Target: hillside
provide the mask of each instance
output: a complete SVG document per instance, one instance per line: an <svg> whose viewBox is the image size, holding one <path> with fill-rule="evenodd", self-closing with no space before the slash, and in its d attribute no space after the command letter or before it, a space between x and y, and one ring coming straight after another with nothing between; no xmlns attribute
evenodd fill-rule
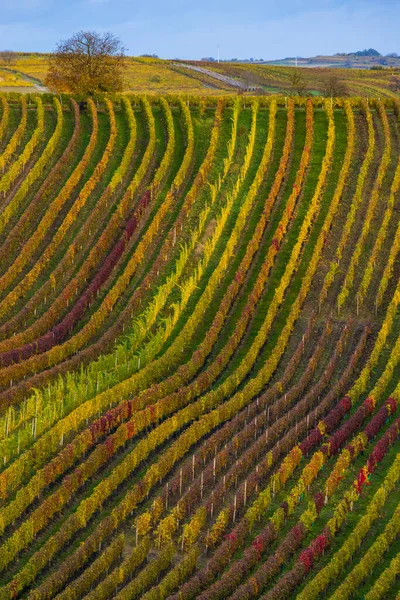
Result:
<svg viewBox="0 0 400 600"><path fill-rule="evenodd" d="M0 94L0 551L0 600L23 598L31 600L115 599L230 600L395 599L399 589L400 357L400 102L392 99L289 99L272 97L123 95L89 100L85 110L70 96Z"/></svg>
<svg viewBox="0 0 400 600"><path fill-rule="evenodd" d="M325 67L355 69L365 69L389 67L400 69L400 57L393 55L383 56L377 51L372 49L351 53L339 53L332 55L318 55L314 57L305 58L301 57L297 57L297 64L301 67ZM265 64L273 64L291 66L295 65L296 61L295 57L269 61L265 61Z"/></svg>
<svg viewBox="0 0 400 600"><path fill-rule="evenodd" d="M279 66L259 63L215 62L166 60L142 57L127 57L125 78L127 91L150 94L169 93L210 95L229 94L234 95L240 92L244 94L252 94L256 93L264 95L277 94L287 95L293 92L291 81L293 74L293 66ZM343 68L308 68L302 70L307 84L308 91L313 95L325 95L326 83L333 74L343 85L349 96L386 98L400 98L400 59L396 59L399 66L377 70L367 70ZM48 59L46 55L22 55L9 67L3 67L0 71L0 91L14 90L16 85L29 86L24 88L17 88L19 92L29 92L31 86L42 92L48 68ZM339 61L338 66L344 63Z"/></svg>

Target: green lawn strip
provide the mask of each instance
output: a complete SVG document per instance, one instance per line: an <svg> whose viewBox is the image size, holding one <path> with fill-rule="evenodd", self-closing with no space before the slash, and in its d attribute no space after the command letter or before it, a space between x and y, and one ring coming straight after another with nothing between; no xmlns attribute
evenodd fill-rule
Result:
<svg viewBox="0 0 400 600"><path fill-rule="evenodd" d="M20 102L9 102L9 118L7 126L4 135L2 139L2 145L0 152L2 153L6 150L8 145L10 141L17 129L21 121L22 113L22 107ZM18 157L23 148L27 138L29 139L29 135L27 134L28 124L29 121L27 119L27 125L24 133L14 154L14 157L9 160L4 171L8 170L9 166L14 159ZM28 119L30 110L28 105Z"/></svg>

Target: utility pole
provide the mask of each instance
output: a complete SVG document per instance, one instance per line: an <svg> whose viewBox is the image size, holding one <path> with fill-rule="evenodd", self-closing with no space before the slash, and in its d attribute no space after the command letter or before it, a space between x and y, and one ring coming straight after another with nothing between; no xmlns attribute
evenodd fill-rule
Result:
<svg viewBox="0 0 400 600"><path fill-rule="evenodd" d="M218 64L220 61L220 44L217 45L218 53Z"/></svg>
<svg viewBox="0 0 400 600"><path fill-rule="evenodd" d="M297 69L298 66L298 57L296 56L295 61L295 65Z"/></svg>

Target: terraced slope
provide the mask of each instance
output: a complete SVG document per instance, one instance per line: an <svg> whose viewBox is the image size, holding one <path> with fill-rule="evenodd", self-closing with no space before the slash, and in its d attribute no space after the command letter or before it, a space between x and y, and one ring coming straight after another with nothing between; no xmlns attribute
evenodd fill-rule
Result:
<svg viewBox="0 0 400 600"><path fill-rule="evenodd" d="M188 98L125 96L93 102L81 113L75 99L0 96L0 582L0 599L182 599L395 598L399 587L399 547L400 255L400 104L393 100L289 100L245 98Z"/></svg>

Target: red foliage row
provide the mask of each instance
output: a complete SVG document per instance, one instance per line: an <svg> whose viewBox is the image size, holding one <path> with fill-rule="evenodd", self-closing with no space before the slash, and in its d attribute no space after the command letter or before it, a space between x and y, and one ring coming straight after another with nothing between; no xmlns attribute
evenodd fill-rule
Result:
<svg viewBox="0 0 400 600"><path fill-rule="evenodd" d="M274 587L261 597L261 600L284 600L293 594L293 592L302 582L306 574L329 545L332 535L329 529L324 529L324 531L312 541L310 545L301 553L293 569L287 572L277 583ZM383 459L391 445L396 440L400 433L400 418L398 418L377 443L369 457L367 463L368 471L372 472L375 468L377 463ZM389 398L388 403L393 406L393 399ZM372 428L376 430L377 420ZM365 472L365 467L359 471Z"/></svg>
<svg viewBox="0 0 400 600"><path fill-rule="evenodd" d="M330 432L337 426L344 416L351 408L351 401L349 397L345 396L340 401L330 412L323 421L327 431ZM320 427L315 427L310 433L300 446L303 455L307 455L313 449L322 441L324 434Z"/></svg>
<svg viewBox="0 0 400 600"><path fill-rule="evenodd" d="M375 470L377 464L383 459L387 452L390 446L399 435L400 433L400 418L398 418L391 426L382 437L376 444L373 451L368 458L367 467L370 474Z"/></svg>
<svg viewBox="0 0 400 600"><path fill-rule="evenodd" d="M205 568L198 572L188 581L183 584L179 594L172 595L170 600L190 600L198 597L202 590L210 586L215 578L228 564L237 548L241 545L249 532L249 525L246 519L242 519L235 527L229 536L221 544L210 558ZM365 327L357 345L340 380L333 387L324 399L320 401L317 395L314 401L318 403L312 414L313 417L317 418L325 413L335 400L340 390L348 384L348 380L364 350L369 332L369 328ZM308 418L304 416L302 420L297 423L297 427L293 426L279 441L279 446L274 445L272 465L282 453L288 452L295 442L307 429ZM269 430L269 440L272 442L280 437L287 424L294 423L293 416L300 409L302 404L310 406L308 393L295 407L272 425ZM246 492L247 498L262 484L270 470L270 462L264 458L258 465L258 471L253 470L247 478ZM244 484L243 482L236 492L236 502L237 514L239 514L244 498ZM328 423L330 415L338 415L337 405L327 415ZM322 495L318 495L317 499L318 505L322 508L323 500ZM215 488L214 490L214 502L216 499ZM286 424L283 428L280 420ZM347 406L347 401L341 405ZM284 396L280 399L284 401ZM271 531L266 535L271 535Z"/></svg>
<svg viewBox="0 0 400 600"><path fill-rule="evenodd" d="M193 465L196 472L204 467L207 461L216 458L216 471L217 475L227 451L235 453L230 458L231 462L237 458L237 453L248 444L249 440L254 440L255 433L261 431L281 413L281 389L288 385L296 370L304 353L304 347L315 333L313 327L315 323L311 320L304 335L304 339L299 343L288 364L283 375L278 383L272 386L263 394L242 410L204 441L194 456L194 465L192 457L188 457L181 467L179 471L168 484L168 497L170 502L176 500L180 497L181 480L183 489L192 482L193 474ZM306 370L304 376L308 378L314 371L311 364ZM323 347L324 333L317 345ZM166 487L163 489L163 498L165 501L167 494ZM269 418L265 410L265 406L269 406ZM205 471L203 485L206 485L207 477ZM215 454L219 447L221 451ZM229 442L225 448L222 447Z"/></svg>
<svg viewBox="0 0 400 600"><path fill-rule="evenodd" d="M62 321L51 330L34 341L26 344L22 347L11 350L0 355L0 365L3 367L25 360L34 354L38 354L49 350L56 345L62 342L72 331L74 327L83 316L86 309L101 287L105 283L124 252L130 239L135 231L143 212L150 202L151 196L149 189L143 195L134 214L128 222L120 239L111 251L100 269L90 284L69 313L64 317Z"/></svg>
<svg viewBox="0 0 400 600"><path fill-rule="evenodd" d="M254 567L267 547L278 537L274 523L269 522L260 534L254 541L252 547L246 549L241 560L235 561L219 580L212 585L200 596L200 600L216 600L224 598L232 594L232 600L248 600L257 596L257 592L275 575L282 564L299 546L306 533L304 526L300 523L295 526L284 539L273 556L264 562L247 582L234 591L242 580ZM363 409L371 410L371 404L367 401L360 408L329 440L326 444L329 448L331 441L336 440L335 448L354 433L354 427L358 430L363 413ZM302 552L300 558L307 572L313 565L314 555L322 553L328 542L327 534L323 533L314 540L309 548ZM317 493L314 499L316 508L318 512L322 509L324 502L322 493ZM323 421L332 424L339 413L336 406ZM349 405L342 400L338 406L345 407ZM382 407L386 419L388 412L387 407ZM288 505L284 502L280 506L286 511Z"/></svg>
<svg viewBox="0 0 400 600"><path fill-rule="evenodd" d="M308 532L301 522L291 528L272 556L268 557L254 573L251 578L233 592L244 576L250 572L261 558L267 547L275 538L273 524L269 523L253 542L253 553L248 548L243 555L243 559L235 562L228 571L224 573L219 581L213 586L215 598L225 597L225 594L232 593L231 600L248 600L258 596L258 591L264 587L278 572L280 568L298 548ZM329 542L328 534L326 531L313 540L312 544L300 554L299 561L304 567L305 574L313 567L315 557L323 553ZM387 402L370 421L363 431L370 440L372 432L375 436L385 423L388 416L396 410L396 401L390 397ZM393 442L397 434L395 425L388 435L383 437L383 442L378 444L370 456L370 460L375 455L378 447L383 446L387 449L389 444ZM324 495L319 492L314 495L314 502L318 515L324 505ZM362 480L362 485L367 482L365 476L364 469L360 470L358 480ZM221 586L223 587L223 593L218 593ZM378 451L379 456L383 456L383 451ZM354 448L351 444L347 448ZM345 425L340 429L345 430Z"/></svg>

